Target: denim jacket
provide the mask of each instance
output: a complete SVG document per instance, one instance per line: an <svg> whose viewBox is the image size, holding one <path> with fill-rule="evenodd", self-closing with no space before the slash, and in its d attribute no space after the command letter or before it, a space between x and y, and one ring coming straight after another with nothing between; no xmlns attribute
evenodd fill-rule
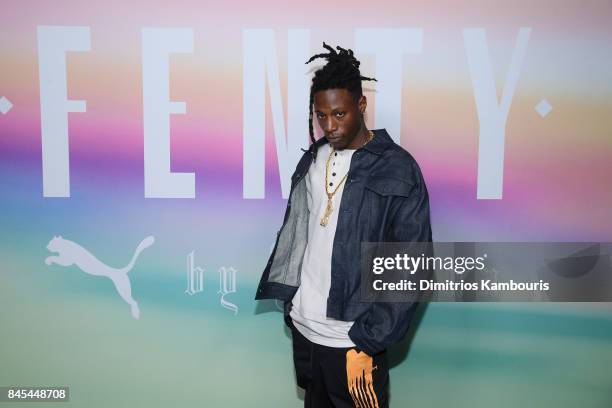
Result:
<svg viewBox="0 0 612 408"><path fill-rule="evenodd" d="M332 251L331 270L331 285L327 302L327 317L339 320L355 322L349 332L349 337L358 348L371 355L381 352L404 337L408 329L416 308L415 302L360 302L360 255L362 242L431 242L431 233L428 194L419 166L411 155L391 139L385 129L374 130L375 138L353 154L340 205ZM308 227L309 215L305 177L312 162L317 159L317 148L328 141L323 136L304 152L291 179L291 187L282 227L278 232L275 245L261 278L255 299L276 299L284 301L284 322L288 323L292 299L300 284L301 267L308 240Z"/></svg>

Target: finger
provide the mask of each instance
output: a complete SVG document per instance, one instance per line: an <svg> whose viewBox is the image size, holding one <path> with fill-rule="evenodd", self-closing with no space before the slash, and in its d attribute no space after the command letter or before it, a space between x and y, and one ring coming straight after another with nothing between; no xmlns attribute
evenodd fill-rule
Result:
<svg viewBox="0 0 612 408"><path fill-rule="evenodd" d="M363 395L363 398L368 407L370 407L374 406L374 401L371 395L370 390L368 386L367 376L363 375L361 381L361 387Z"/></svg>
<svg viewBox="0 0 612 408"><path fill-rule="evenodd" d="M358 379L358 387L357 387L359 395L359 400L363 407L370 407L369 401L368 401L364 386L364 381L363 376L359 378Z"/></svg>
<svg viewBox="0 0 612 408"><path fill-rule="evenodd" d="M351 397L356 408L361 408L357 399L354 392L355 392L353 388L349 388L349 393Z"/></svg>
<svg viewBox="0 0 612 408"><path fill-rule="evenodd" d="M376 394L373 385L373 378L370 374L367 378L366 384L367 384L368 393L372 402L372 406L376 408L378 408L379 407Z"/></svg>
<svg viewBox="0 0 612 408"><path fill-rule="evenodd" d="M358 380L359 379L355 378L353 384L353 393L355 397L356 405L356 407L361 408L365 408L365 406L362 401L361 398L359 390Z"/></svg>

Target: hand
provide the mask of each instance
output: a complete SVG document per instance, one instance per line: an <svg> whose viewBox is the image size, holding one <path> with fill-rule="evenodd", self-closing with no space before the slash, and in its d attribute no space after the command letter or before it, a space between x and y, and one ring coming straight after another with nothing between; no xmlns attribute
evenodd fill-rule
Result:
<svg viewBox="0 0 612 408"><path fill-rule="evenodd" d="M346 354L346 367L349 392L356 407L374 407L378 408L378 401L373 386L373 377L372 373L376 366L373 367L373 361L372 357L362 351L357 352L355 349L349 349Z"/></svg>

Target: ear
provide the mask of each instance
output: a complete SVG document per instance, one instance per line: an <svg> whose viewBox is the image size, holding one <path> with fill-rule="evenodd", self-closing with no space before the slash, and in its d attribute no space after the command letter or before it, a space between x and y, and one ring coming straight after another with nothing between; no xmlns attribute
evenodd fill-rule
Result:
<svg viewBox="0 0 612 408"><path fill-rule="evenodd" d="M359 98L358 103L359 109L362 115L363 113L364 115L367 105L367 99L364 94Z"/></svg>

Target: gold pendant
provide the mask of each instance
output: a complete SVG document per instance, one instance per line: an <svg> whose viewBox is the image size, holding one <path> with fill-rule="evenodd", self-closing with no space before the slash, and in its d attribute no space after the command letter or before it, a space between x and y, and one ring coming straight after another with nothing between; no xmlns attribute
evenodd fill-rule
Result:
<svg viewBox="0 0 612 408"><path fill-rule="evenodd" d="M328 200L325 212L323 217L320 221L320 225L324 227L327 226L329 218L333 210L332 198L328 198Z"/></svg>

